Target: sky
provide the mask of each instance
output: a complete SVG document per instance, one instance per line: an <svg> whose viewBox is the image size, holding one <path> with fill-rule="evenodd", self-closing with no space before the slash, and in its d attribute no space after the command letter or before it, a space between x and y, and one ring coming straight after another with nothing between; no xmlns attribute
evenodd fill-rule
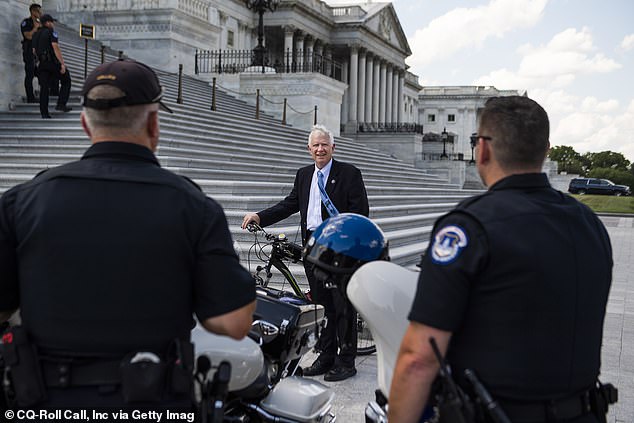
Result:
<svg viewBox="0 0 634 423"><path fill-rule="evenodd" d="M551 146L563 145L572 146L579 154L609 150L622 153L629 161L634 162L634 0L392 0L393 4L413 54L405 61L423 86L450 85L477 85L524 91L545 108L549 115L551 127ZM358 3L363 1L327 0L329 4Z"/></svg>

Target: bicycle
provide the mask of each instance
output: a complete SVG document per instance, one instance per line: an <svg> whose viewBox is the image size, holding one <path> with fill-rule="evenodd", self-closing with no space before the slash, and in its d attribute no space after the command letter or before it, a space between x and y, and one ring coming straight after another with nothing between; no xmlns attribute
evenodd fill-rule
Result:
<svg viewBox="0 0 634 423"><path fill-rule="evenodd" d="M256 284L267 288L273 277L272 267L277 269L291 288L293 295L304 301L312 301L310 291L304 292L299 283L288 267L287 263L303 263L302 256L303 247L289 240L285 234L272 235L268 233L256 223L252 222L247 225L247 230L254 234L254 242L250 248L248 254L249 261L248 266L251 271L250 262L251 253L255 250L255 256L266 265L257 265L253 274ZM362 356L372 354L377 350L369 328L357 312L357 354ZM267 242L261 242L259 237L260 232ZM269 253L265 252L265 247L272 247ZM280 291L284 292L284 284Z"/></svg>

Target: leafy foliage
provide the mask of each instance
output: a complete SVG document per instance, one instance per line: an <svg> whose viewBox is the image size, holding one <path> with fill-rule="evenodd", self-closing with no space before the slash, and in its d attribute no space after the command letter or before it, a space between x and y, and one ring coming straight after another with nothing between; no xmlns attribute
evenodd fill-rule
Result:
<svg viewBox="0 0 634 423"><path fill-rule="evenodd" d="M632 186L632 183L627 183L623 181L630 181L624 174L634 175L634 163L631 163L620 153L609 151L605 151L594 153L589 152L582 155L576 152L573 147L567 146L555 146L550 149L548 156L552 160L558 162L559 171L571 174L578 174L584 176L597 177L609 179L618 184L624 184ZM600 173L592 174L595 170ZM617 172L607 172L608 170ZM608 174L612 176L603 176Z"/></svg>

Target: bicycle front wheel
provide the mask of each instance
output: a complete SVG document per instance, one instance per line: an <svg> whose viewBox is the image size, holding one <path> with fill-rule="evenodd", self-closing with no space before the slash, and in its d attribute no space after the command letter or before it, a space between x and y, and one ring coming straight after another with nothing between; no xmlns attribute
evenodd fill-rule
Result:
<svg viewBox="0 0 634 423"><path fill-rule="evenodd" d="M373 354L377 350L371 333L366 323L361 316L357 312L357 355L361 355L361 356Z"/></svg>

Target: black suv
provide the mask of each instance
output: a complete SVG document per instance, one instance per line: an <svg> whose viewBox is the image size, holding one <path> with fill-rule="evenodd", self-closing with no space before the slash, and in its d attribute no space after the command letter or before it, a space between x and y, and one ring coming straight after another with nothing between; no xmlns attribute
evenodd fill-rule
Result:
<svg viewBox="0 0 634 423"><path fill-rule="evenodd" d="M570 182L568 191L573 194L601 194L618 196L631 194L630 187L623 185L617 185L607 179L589 178L573 178Z"/></svg>

